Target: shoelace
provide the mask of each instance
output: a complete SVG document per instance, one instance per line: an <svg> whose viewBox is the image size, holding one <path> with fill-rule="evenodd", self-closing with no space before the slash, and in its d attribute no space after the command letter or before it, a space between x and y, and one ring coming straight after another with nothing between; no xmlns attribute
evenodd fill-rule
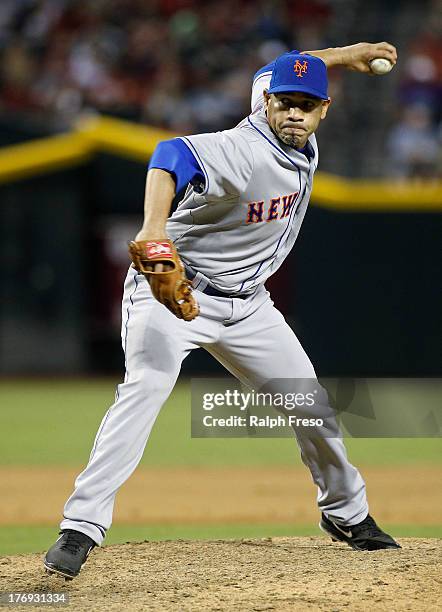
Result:
<svg viewBox="0 0 442 612"><path fill-rule="evenodd" d="M66 549L74 554L78 554L82 546L82 542L80 538L74 534L68 532L66 539L61 546L62 549Z"/></svg>

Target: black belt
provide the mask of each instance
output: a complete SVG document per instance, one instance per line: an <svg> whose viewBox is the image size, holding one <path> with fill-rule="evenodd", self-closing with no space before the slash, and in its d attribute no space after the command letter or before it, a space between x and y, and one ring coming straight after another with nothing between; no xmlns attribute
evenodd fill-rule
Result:
<svg viewBox="0 0 442 612"><path fill-rule="evenodd" d="M210 285L206 285L205 289L197 289L207 295L226 298L234 298L245 299L252 294L241 294L229 293L223 292L215 288ZM185 266L186 275L189 280L193 280L197 273L192 270L186 265Z"/></svg>

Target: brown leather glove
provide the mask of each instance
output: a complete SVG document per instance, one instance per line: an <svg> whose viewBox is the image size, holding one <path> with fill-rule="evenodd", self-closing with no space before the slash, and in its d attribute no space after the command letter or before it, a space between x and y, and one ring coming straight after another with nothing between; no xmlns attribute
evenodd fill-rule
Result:
<svg viewBox="0 0 442 612"><path fill-rule="evenodd" d="M184 267L172 241L165 239L153 240L131 241L129 245L129 252L136 270L145 276L148 281L155 298L169 309L177 318L192 321L199 313L199 306L192 294L191 283L186 277ZM163 271L154 271L159 267ZM162 264L162 266L155 265Z"/></svg>

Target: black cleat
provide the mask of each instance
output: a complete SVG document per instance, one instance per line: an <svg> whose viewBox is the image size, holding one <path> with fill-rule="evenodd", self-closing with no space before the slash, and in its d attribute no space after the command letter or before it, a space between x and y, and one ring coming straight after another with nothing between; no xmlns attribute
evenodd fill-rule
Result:
<svg viewBox="0 0 442 612"><path fill-rule="evenodd" d="M89 536L74 530L68 529L60 532L61 534L55 543L48 551L44 560L44 566L47 573L52 574L54 573L63 577L67 580L71 580L78 575L89 554L96 544Z"/></svg>
<svg viewBox="0 0 442 612"><path fill-rule="evenodd" d="M321 520L319 524L320 529L331 536L332 540L344 542L354 549L361 551L371 551L383 549L400 549L401 547L393 538L381 530L376 523L373 518L369 515L361 522L356 525L348 526L341 526L329 519L322 513Z"/></svg>

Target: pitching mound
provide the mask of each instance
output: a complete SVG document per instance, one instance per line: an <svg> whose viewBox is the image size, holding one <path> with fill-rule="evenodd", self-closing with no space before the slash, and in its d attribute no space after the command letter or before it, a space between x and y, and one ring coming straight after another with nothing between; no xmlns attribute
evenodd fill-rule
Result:
<svg viewBox="0 0 442 612"><path fill-rule="evenodd" d="M43 573L40 554L0 557L0 592L68 592L70 597L70 609L77 611L137 610L175 611L302 610L358 610L424 610L428 612L442 609L440 577L442 540L402 539L403 550L362 553L353 551L345 545L332 543L325 538L277 538L260 540L148 542L105 547L94 551L79 577L71 583ZM33 609L27 606L13 608L17 610Z"/></svg>

